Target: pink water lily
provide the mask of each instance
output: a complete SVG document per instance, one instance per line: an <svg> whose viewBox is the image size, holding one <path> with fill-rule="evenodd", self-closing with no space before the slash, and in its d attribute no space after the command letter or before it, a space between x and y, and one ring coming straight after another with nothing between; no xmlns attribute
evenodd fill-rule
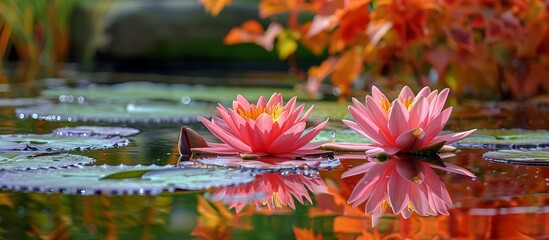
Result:
<svg viewBox="0 0 549 240"><path fill-rule="evenodd" d="M262 95L254 105L242 96L238 95L231 108L227 109L220 104L216 107L221 117L214 116L211 121L203 117L198 117L210 132L222 141L222 143L208 143L206 147L192 148L192 152L202 152L218 154L239 154L244 157L278 156L283 157L293 157L326 152L318 149L322 143L309 143L326 124L328 119L306 132L306 121L313 109L312 105L301 118L304 108L304 103L296 107L296 97L291 98L284 106L283 98L281 93L274 93L268 101Z"/></svg>
<svg viewBox="0 0 549 240"><path fill-rule="evenodd" d="M389 206L395 214L401 214L404 218L408 218L415 212L422 216L448 215L448 207L452 205L452 201L444 185L438 176L430 167L437 168L451 172L471 177L476 177L473 173L465 169L452 164L446 163L446 167L442 167L413 159L408 156L398 156L390 159L383 163L372 161L353 168L341 174L343 178L361 174L365 174L357 183L354 188L348 201L354 207L366 202L365 211L367 213L372 214L372 226L376 226L380 218Z"/></svg>
<svg viewBox="0 0 549 240"><path fill-rule="evenodd" d="M384 152L390 155L427 149L440 144L450 144L460 140L472 134L476 129L462 132L439 135L451 115L452 107L443 108L449 92L448 88L441 91L436 90L432 91L429 87L424 87L416 96L408 86L403 87L397 99L390 101L377 87L372 86L372 96L366 96L364 105L353 97L353 105L349 106L349 110L355 121L343 120L344 124L371 141L371 144L333 144L326 147L344 150L366 150L366 154L375 154Z"/></svg>
<svg viewBox="0 0 549 240"><path fill-rule="evenodd" d="M251 183L235 186L231 186L218 189L208 197L211 199L223 201L227 203L229 208L233 208L239 213L246 205L251 204L257 207L262 207L266 205L271 211L286 206L295 209L295 198L300 204L305 204L305 200L312 205L312 200L309 192L310 190L313 194L328 193L326 185L320 176L311 177L298 174L283 175L280 173L264 173L257 176Z"/></svg>

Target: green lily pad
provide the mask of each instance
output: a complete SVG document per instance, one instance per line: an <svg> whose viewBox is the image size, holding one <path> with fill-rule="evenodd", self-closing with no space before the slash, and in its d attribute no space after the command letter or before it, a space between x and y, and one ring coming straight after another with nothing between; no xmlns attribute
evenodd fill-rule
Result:
<svg viewBox="0 0 549 240"><path fill-rule="evenodd" d="M549 149L539 149L519 150L513 149L511 150L505 150L491 151L484 154L483 158L487 160L501 163L521 165L530 165L549 166Z"/></svg>
<svg viewBox="0 0 549 240"><path fill-rule="evenodd" d="M372 143L371 141L361 135L350 129L340 129L338 130L323 130L312 140L315 141L334 141L339 142L360 143Z"/></svg>
<svg viewBox="0 0 549 240"><path fill-rule="evenodd" d="M39 153L17 152L0 152L0 170L24 170L46 168L57 168L70 166L81 165L91 163L95 161L95 159L84 156L62 153Z"/></svg>
<svg viewBox="0 0 549 240"><path fill-rule="evenodd" d="M81 150L89 150L115 148L125 146L129 144L129 140L124 138L116 137L94 136L86 137L49 134L21 134L17 135L0 135L0 151L4 152L17 151L48 151L46 152Z"/></svg>
<svg viewBox="0 0 549 240"><path fill-rule="evenodd" d="M191 104L155 103L145 103L135 104L131 103L129 104L106 104L102 105L94 104L63 104L39 106L35 107L19 108L16 109L16 116L21 119L28 118L52 121L105 122L120 123L118 122L131 123L184 123L197 122L197 115L210 116L215 113L216 109L213 104Z"/></svg>
<svg viewBox="0 0 549 240"><path fill-rule="evenodd" d="M32 98L11 98L7 99L0 99L0 107L13 106L11 107L34 105L40 105L49 104L53 103L51 101L46 99Z"/></svg>
<svg viewBox="0 0 549 240"><path fill-rule="evenodd" d="M499 130L479 130L472 135L454 144L456 147L465 148L499 149L527 149L549 147L549 131L541 130L506 129Z"/></svg>
<svg viewBox="0 0 549 240"><path fill-rule="evenodd" d="M75 127L67 127L55 129L53 132L54 135L58 135L73 136L71 135L80 136L93 136L97 135L106 136L129 136L137 134L140 132L138 129L123 127L98 126L97 126L79 126Z"/></svg>
<svg viewBox="0 0 549 240"><path fill-rule="evenodd" d="M127 166L123 165L117 166L102 165L85 167L60 169L43 169L23 171L0 171L0 187L8 190L21 191L52 192L59 192L69 194L92 195L96 194L117 195L151 195L158 194L165 190L172 191L176 189L195 190L202 190L214 187L219 187L247 183L253 181L253 176L248 171L207 168L180 168L172 166ZM104 176L119 176L113 179ZM141 176L136 176L135 171ZM129 174L123 173L129 171Z"/></svg>
<svg viewBox="0 0 549 240"><path fill-rule="evenodd" d="M145 99L166 100L184 103L186 104L191 102L198 101L223 102L228 103L235 99L239 93L252 101L256 101L261 96L271 96L274 91L272 88L264 88L252 87L248 88L236 87L222 87L212 86L176 84L167 84L143 82L132 82L113 85L91 85L85 88L70 88L46 89L42 91L42 95L46 97L73 100L82 97L87 100L110 102L118 102L125 103L139 101ZM288 99L293 96L297 96L301 99L307 98L306 93L295 91L291 89L283 89L277 88L276 91L281 93Z"/></svg>

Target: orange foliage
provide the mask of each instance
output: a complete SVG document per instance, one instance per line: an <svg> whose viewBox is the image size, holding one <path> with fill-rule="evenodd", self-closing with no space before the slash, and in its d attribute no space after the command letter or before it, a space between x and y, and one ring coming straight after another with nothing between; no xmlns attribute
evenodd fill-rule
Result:
<svg viewBox="0 0 549 240"><path fill-rule="evenodd" d="M341 91L342 96L353 95L353 86L363 86L367 90L370 85L386 79L401 79L403 84L419 87L430 84L437 88L450 87L456 95L471 95L486 99L499 99L503 98L524 99L549 92L549 84L542 80L549 78L549 25L549 2L542 0L514 1L483 0L299 0L260 0L259 5L260 16L274 21L282 29L270 32L274 37L264 37L259 41L253 37L242 37L243 27L232 29L227 38L231 37L230 44L241 43L256 43L271 51L272 45L282 60L302 46L317 55L330 54L329 59L310 69L306 89L310 91L318 91L326 78ZM312 19L305 21L298 17L304 12L315 14ZM256 36L268 35L261 31L255 31ZM365 82L361 84L353 84L357 81ZM236 30L240 37L235 37Z"/></svg>
<svg viewBox="0 0 549 240"><path fill-rule="evenodd" d="M200 0L206 11L214 16L217 16L225 6L230 5L232 2L232 0Z"/></svg>

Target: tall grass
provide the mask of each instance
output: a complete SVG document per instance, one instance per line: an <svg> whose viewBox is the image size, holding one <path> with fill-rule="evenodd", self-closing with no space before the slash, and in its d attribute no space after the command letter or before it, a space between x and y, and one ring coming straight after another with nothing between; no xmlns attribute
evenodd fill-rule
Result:
<svg viewBox="0 0 549 240"><path fill-rule="evenodd" d="M18 60L31 63L38 63L44 66L50 66L57 62L62 62L66 60L69 49L69 25L72 9L75 5L92 0L0 0L0 63L5 62L11 54L16 54Z"/></svg>

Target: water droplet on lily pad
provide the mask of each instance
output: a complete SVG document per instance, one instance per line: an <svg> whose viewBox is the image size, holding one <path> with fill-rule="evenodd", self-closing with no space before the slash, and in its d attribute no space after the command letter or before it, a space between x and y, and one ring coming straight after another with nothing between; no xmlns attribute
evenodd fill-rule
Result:
<svg viewBox="0 0 549 240"><path fill-rule="evenodd" d="M91 195L95 194L118 195L154 195L166 190L170 191L174 189L201 190L213 187L227 186L251 182L254 178L249 172L240 170L192 168L180 168L172 166L127 166L123 165L115 166L101 165L103 166L89 166L76 168L56 169L43 169L23 171L0 171L0 187L10 190L21 191L54 192L59 192L69 194L82 194Z"/></svg>
<svg viewBox="0 0 549 240"><path fill-rule="evenodd" d="M22 170L46 168L57 168L70 166L81 165L91 163L95 161L95 159L89 157L71 154L54 152L54 153L19 152L0 152L0 170Z"/></svg>
<svg viewBox="0 0 549 240"><path fill-rule="evenodd" d="M0 135L0 151L6 152L15 151L45 151L50 152L61 151L84 150L115 148L125 146L129 144L129 140L124 138L117 137L95 136L85 137L48 134L16 134L12 135Z"/></svg>
<svg viewBox="0 0 549 240"><path fill-rule="evenodd" d="M530 165L549 166L549 149L522 149L520 150L514 149L510 150L505 150L491 151L484 154L483 158L487 160L497 162L509 164L524 165Z"/></svg>
<svg viewBox="0 0 549 240"><path fill-rule="evenodd" d="M455 143L456 146L462 148L473 148L496 149L527 149L549 147L549 131L541 130L506 129L500 129L498 130L478 130L472 135L464 139L459 142Z"/></svg>
<svg viewBox="0 0 549 240"><path fill-rule="evenodd" d="M97 126L78 126L74 127L67 127L55 129L52 134L58 135L73 136L71 135L80 136L90 136L94 135L111 136L122 136L122 137L134 135L140 132L138 129L123 127L98 126Z"/></svg>

